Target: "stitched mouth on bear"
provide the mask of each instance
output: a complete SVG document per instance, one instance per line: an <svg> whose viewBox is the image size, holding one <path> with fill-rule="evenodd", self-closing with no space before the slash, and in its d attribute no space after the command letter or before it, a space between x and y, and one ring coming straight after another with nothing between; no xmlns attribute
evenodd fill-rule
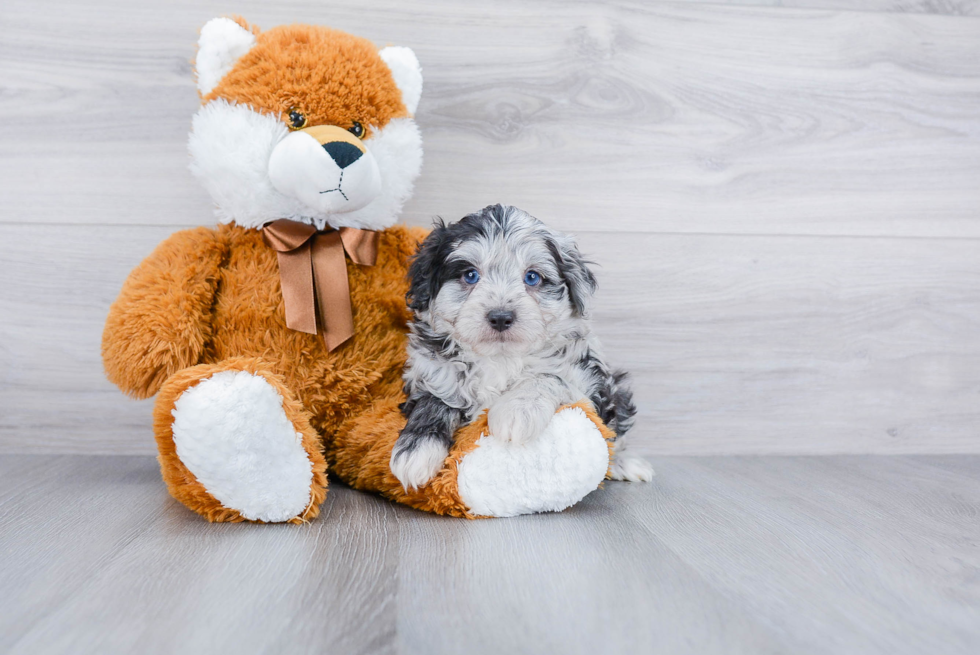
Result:
<svg viewBox="0 0 980 655"><path fill-rule="evenodd" d="M324 194L334 192L339 192L344 199L349 202L349 199L342 189L342 186L344 170L342 169L338 180L338 184L336 188L324 190L319 192L321 195Z"/></svg>
<svg viewBox="0 0 980 655"><path fill-rule="evenodd" d="M316 126L292 132L280 139L273 149L268 162L269 179L276 191L288 197L295 198L307 208L302 211L318 215L344 213L359 210L378 198L382 190L382 180L378 162L365 145L348 132L332 126ZM384 138L380 132L374 138Z"/></svg>

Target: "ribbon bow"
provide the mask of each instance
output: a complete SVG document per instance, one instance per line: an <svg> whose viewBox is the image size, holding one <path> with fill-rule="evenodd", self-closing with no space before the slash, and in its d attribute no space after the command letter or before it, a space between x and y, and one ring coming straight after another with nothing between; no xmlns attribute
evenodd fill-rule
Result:
<svg viewBox="0 0 980 655"><path fill-rule="evenodd" d="M311 334L317 334L317 310L325 344L330 352L353 336L354 330L345 251L355 264L373 266L377 257L377 232L346 227L318 232L314 226L286 219L279 219L262 228L264 242L277 252L287 328Z"/></svg>

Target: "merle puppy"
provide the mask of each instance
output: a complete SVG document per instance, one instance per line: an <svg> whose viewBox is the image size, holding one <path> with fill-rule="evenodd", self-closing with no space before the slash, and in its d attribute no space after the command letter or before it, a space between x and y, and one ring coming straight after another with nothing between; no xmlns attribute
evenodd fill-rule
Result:
<svg viewBox="0 0 980 655"><path fill-rule="evenodd" d="M447 226L440 221L419 248L410 268L409 306L414 313L404 376L407 400L401 407L408 421L398 438L389 464L392 471L406 489L423 486L442 468L456 429L489 408L488 423L493 438L524 443L543 431L560 405L588 398L606 425L617 434L610 478L645 482L654 475L649 462L623 452L622 438L632 425L635 410L624 372L611 370L603 360L597 338L592 334L587 310L597 282L571 237L556 232L517 207L493 205Z"/></svg>

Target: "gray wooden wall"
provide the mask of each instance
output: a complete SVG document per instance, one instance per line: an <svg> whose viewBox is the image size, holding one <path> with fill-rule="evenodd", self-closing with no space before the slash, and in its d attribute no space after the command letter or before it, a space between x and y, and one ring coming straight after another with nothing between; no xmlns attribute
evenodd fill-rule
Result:
<svg viewBox="0 0 980 655"><path fill-rule="evenodd" d="M648 453L980 452L980 16L980 2L965 0L792 0L721 2L404 1L170 2L3 0L0 14L0 452L153 453L149 402L129 401L103 379L99 354L102 321L127 272L173 230L212 222L209 199L187 172L186 136L197 101L190 65L198 28L212 16L238 13L265 28L289 21L328 24L386 44L411 45L423 63L426 85L418 115L427 147L424 171L404 219L422 225L438 214L451 219L492 202L510 202L579 237L582 249L601 264L597 322L611 359L633 371L641 414L634 439Z"/></svg>

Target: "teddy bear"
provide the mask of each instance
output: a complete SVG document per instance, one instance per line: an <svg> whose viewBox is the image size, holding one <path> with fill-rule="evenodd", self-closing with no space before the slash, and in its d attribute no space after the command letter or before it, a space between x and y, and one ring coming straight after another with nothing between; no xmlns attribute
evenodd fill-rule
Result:
<svg viewBox="0 0 980 655"><path fill-rule="evenodd" d="M598 487L608 471L611 434L587 402L560 408L541 436L521 447L493 440L484 415L459 430L443 469L423 488L404 488L388 468L395 440L404 426L402 372L406 357L408 266L427 230L395 224L422 165L422 141L414 116L422 91L422 72L415 54L407 47L378 48L365 39L324 27L295 24L262 31L238 17L212 19L201 29L195 67L201 107L194 116L189 141L190 169L213 199L218 226L179 231L163 242L128 276L107 318L101 347L106 374L125 393L136 398L155 397L153 423L162 475L173 497L208 520L303 523L316 517L326 496L328 471L349 485L425 511L466 518L500 516L565 509Z"/></svg>

